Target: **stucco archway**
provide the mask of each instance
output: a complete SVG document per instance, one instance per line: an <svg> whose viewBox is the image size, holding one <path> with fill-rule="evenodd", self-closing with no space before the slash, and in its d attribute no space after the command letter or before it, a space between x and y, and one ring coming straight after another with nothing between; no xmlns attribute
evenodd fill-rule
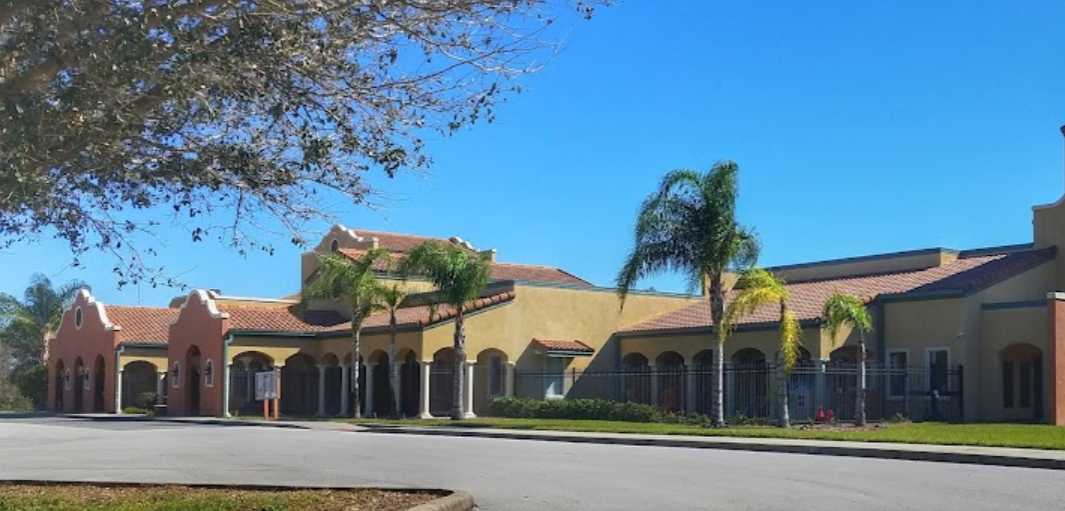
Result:
<svg viewBox="0 0 1065 511"><path fill-rule="evenodd" d="M80 413L84 411L83 407L84 389L87 382L87 370L81 357L77 357L75 361L73 376L74 380L73 385L73 412Z"/></svg>
<svg viewBox="0 0 1065 511"><path fill-rule="evenodd" d="M769 397L768 392L770 372L763 352L754 348L744 348L733 354L730 370L732 374L726 380L726 389L727 399L731 403L730 414L747 417L767 417L769 413Z"/></svg>
<svg viewBox="0 0 1065 511"><path fill-rule="evenodd" d="M122 375L121 401L124 407L132 407L147 410L152 409L157 400L157 381L158 369L156 365L146 361L133 361L123 366Z"/></svg>
<svg viewBox="0 0 1065 511"><path fill-rule="evenodd" d="M657 380L655 402L661 409L670 412L680 412L684 410L685 402L685 368L683 356L674 351L667 351L660 354L655 360L655 376Z"/></svg>
<svg viewBox="0 0 1065 511"><path fill-rule="evenodd" d="M421 395L421 370L418 354L411 350L400 351L396 358L402 362L400 373L400 388L401 392L400 403L401 412L404 416L413 417L419 415L419 410Z"/></svg>
<svg viewBox="0 0 1065 511"><path fill-rule="evenodd" d="M1044 381L1043 354L1041 349L1031 344L1022 342L1011 344L1000 352L1000 376L1001 380L1000 391L1005 418L1012 420L1041 420L1044 416Z"/></svg>
<svg viewBox="0 0 1065 511"><path fill-rule="evenodd" d="M505 396L506 390L508 356L502 351L495 348L488 348L477 354L476 361L476 367L474 375L474 412L478 415L489 415L491 410L491 404L494 399Z"/></svg>
<svg viewBox="0 0 1065 511"><path fill-rule="evenodd" d="M106 378L106 363L102 355L97 355L94 362L92 380L92 407L94 413L103 413L105 410L105 401L104 397Z"/></svg>
<svg viewBox="0 0 1065 511"><path fill-rule="evenodd" d="M66 384L66 369L63 361L60 358L55 365L52 386L54 394L53 397L53 411L59 413L64 411Z"/></svg>
<svg viewBox="0 0 1065 511"><path fill-rule="evenodd" d="M257 351L245 351L237 354L232 357L233 362L230 373L230 396L229 403L231 413L236 412L240 414L255 415L262 415L262 403L255 400L255 375L260 372L272 371L274 364L272 358L265 354Z"/></svg>
<svg viewBox="0 0 1065 511"><path fill-rule="evenodd" d="M629 353L622 358L622 400L648 404L651 402L651 376L648 358L640 353Z"/></svg>
<svg viewBox="0 0 1065 511"><path fill-rule="evenodd" d="M202 380L201 376L202 370L202 357L199 349L195 344L188 348L185 358L185 378L184 387L186 402L186 413L191 416L196 416L200 415L202 407L201 399L202 389L201 390Z"/></svg>
<svg viewBox="0 0 1065 511"><path fill-rule="evenodd" d="M430 371L430 411L432 415L447 416L451 414L453 403L453 378L455 367L455 357L453 349L449 347L441 349L434 353Z"/></svg>
<svg viewBox="0 0 1065 511"><path fill-rule="evenodd" d="M316 362L310 355L300 352L288 358L281 370L281 386L280 413L289 416L311 416L316 414L318 398L318 370Z"/></svg>
<svg viewBox="0 0 1065 511"><path fill-rule="evenodd" d="M368 381L372 381L372 393L372 406L370 410L372 416L395 416L395 399L393 394L390 373L392 361L384 350L376 350L368 357L367 374Z"/></svg>

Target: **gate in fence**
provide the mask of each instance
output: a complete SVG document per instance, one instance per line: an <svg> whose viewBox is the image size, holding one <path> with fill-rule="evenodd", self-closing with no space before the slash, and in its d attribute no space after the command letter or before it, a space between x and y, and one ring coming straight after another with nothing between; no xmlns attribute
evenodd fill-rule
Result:
<svg viewBox="0 0 1065 511"><path fill-rule="evenodd" d="M786 379L773 363L752 364L726 364L722 375L725 415L735 420L740 418L774 420L780 415L783 390L787 392L789 415L793 422L813 422L821 416L829 416L838 421L855 420L859 390L857 365L844 363L804 363L797 366ZM531 398L587 398L644 403L656 406L666 412L712 415L716 370L682 367L663 370L650 369L609 371L591 370L571 370L563 373L515 370L515 396ZM963 368L901 368L891 369L869 366L866 370L865 406L869 420L884 420L898 417L918 421L961 421L963 417Z"/></svg>

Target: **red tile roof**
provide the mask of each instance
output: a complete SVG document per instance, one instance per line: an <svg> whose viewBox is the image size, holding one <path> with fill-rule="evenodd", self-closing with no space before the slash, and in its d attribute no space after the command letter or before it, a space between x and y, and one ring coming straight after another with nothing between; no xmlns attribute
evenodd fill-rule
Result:
<svg viewBox="0 0 1065 511"><path fill-rule="evenodd" d="M947 264L922 270L798 282L787 285L790 295L787 305L801 320L819 319L824 302L836 291L857 296L868 302L881 295L957 292L966 293L981 289L1051 260L1055 252L1053 248L960 258ZM692 328L705 328L711 325L708 302L702 301L636 324L621 332L631 333ZM779 316L779 306L765 306L741 320L740 324L776 323ZM735 291L725 298L728 302Z"/></svg>
<svg viewBox="0 0 1065 511"><path fill-rule="evenodd" d="M520 281L556 283L590 288L592 284L566 271L556 267L509 263L492 263L490 277L494 281L505 281L509 280ZM361 249L341 248L337 251L348 258L355 259L363 256L367 251ZM382 260L375 265L375 269L379 271L386 271L390 269L390 262Z"/></svg>
<svg viewBox="0 0 1065 511"><path fill-rule="evenodd" d="M543 351L557 351L570 352L593 353L594 349L579 340L557 340L533 339L532 343L534 347Z"/></svg>
<svg viewBox="0 0 1065 511"><path fill-rule="evenodd" d="M331 311L307 311L300 315L296 307L272 308L243 305L219 304L220 311L229 314L229 330L260 332L279 332L299 334L336 333L347 333L351 323L335 312ZM453 319L456 311L453 307L440 304L434 311L427 305L402 308L397 311L397 325L421 327ZM466 313L473 312L513 300L515 295L513 290L473 300L466 305ZM377 312L363 323L363 328L386 327L389 323L389 314L385 312Z"/></svg>
<svg viewBox="0 0 1065 511"><path fill-rule="evenodd" d="M168 341L170 323L178 316L178 309L153 307L121 306L106 305L105 310L110 322L120 327L120 334L122 342L166 345Z"/></svg>

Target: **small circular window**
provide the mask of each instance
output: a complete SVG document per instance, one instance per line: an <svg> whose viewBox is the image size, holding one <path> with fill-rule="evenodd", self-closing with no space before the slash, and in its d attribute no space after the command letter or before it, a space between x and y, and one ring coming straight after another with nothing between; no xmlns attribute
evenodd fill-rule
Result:
<svg viewBox="0 0 1065 511"><path fill-rule="evenodd" d="M337 252L339 248L339 244L338 240L334 239L333 241L332 239L330 246L330 250L333 252Z"/></svg>
<svg viewBox="0 0 1065 511"><path fill-rule="evenodd" d="M78 329L82 326L83 318L83 312L81 307L75 308L75 315L74 319L75 325Z"/></svg>

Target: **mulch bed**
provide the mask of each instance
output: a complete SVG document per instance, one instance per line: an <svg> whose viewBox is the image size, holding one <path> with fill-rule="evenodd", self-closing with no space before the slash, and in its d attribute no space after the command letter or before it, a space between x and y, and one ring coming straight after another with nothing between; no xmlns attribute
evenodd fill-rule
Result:
<svg viewBox="0 0 1065 511"><path fill-rule="evenodd" d="M162 510L172 511L187 510L247 511L271 510L282 511L320 510L325 511L395 511L404 510L443 496L440 492L367 489L338 490L330 489L301 489L209 487L174 485L144 485L57 483L0 483L0 510L70 511L77 510L101 510L141 511Z"/></svg>

